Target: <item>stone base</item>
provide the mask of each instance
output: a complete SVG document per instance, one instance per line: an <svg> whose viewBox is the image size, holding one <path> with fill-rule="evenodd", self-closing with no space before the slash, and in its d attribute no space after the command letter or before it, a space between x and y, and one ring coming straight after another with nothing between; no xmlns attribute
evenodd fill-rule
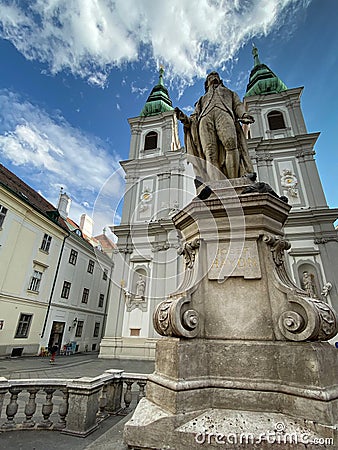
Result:
<svg viewBox="0 0 338 450"><path fill-rule="evenodd" d="M139 404L131 421L126 424L125 437L130 448L190 450L200 448L204 439L204 448L221 448L230 449L253 448L270 449L274 435L277 449L327 448L309 446L311 442L325 443L323 439L334 439L338 447L338 386L334 383L338 372L338 352L330 344L322 342L305 343L254 341L241 341L164 338L158 342L155 373L149 376L147 387L147 397ZM250 444L235 441L241 433L249 435ZM292 443L282 441L284 434L294 436ZM262 442L257 442L263 432L267 435ZM221 434L219 443L211 433ZM336 448L327 440L328 448ZM204 355L202 360L195 355ZM233 441L226 441L232 437Z"/></svg>
<svg viewBox="0 0 338 450"><path fill-rule="evenodd" d="M176 450L229 449L252 449L267 450L273 448L285 450L303 449L311 450L318 449L337 449L338 436L337 429L322 426L310 421L293 419L289 416L278 413L262 413L246 411L215 409L210 409L193 413L174 415L168 413L145 398L140 401L132 419L126 425L124 431L124 437L129 449Z"/></svg>
<svg viewBox="0 0 338 450"><path fill-rule="evenodd" d="M108 359L129 359L146 360L155 361L155 350L158 339L133 337L131 338L126 337L118 338L110 338L106 337L101 340L100 347L99 358Z"/></svg>

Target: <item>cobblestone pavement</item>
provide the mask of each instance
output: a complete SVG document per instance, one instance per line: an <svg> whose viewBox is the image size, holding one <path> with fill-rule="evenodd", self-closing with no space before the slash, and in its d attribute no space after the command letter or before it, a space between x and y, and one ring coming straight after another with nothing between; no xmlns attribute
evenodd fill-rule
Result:
<svg viewBox="0 0 338 450"><path fill-rule="evenodd" d="M131 360L99 359L97 353L82 353L73 355L57 357L55 364L50 364L48 357L0 358L0 376L10 379L61 378L72 379L82 377L95 377L110 369L121 369L126 372L143 373L152 373L154 369L154 362L148 361ZM80 438L63 434L57 431L39 431L33 430L0 432L0 449L13 450L84 450L88 447L97 449L122 450L126 448L123 444L122 439L123 425L125 419L119 423L120 416L112 416L100 424L99 428L86 438Z"/></svg>
<svg viewBox="0 0 338 450"><path fill-rule="evenodd" d="M81 353L68 356L57 356L55 364L50 364L48 357L31 357L9 358L0 358L0 376L10 379L58 378L66 378L93 377L100 375L106 370L111 369L122 369L128 372L152 373L154 369L154 362L150 361L129 360L107 359L99 359L97 353Z"/></svg>

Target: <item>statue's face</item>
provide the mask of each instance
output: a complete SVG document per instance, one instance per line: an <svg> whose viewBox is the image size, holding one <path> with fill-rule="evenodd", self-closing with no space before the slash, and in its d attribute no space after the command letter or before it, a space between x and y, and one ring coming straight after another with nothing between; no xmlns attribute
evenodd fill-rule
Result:
<svg viewBox="0 0 338 450"><path fill-rule="evenodd" d="M211 86L216 86L220 84L221 82L220 78L218 74L219 73L213 72L207 76L207 83L208 89Z"/></svg>

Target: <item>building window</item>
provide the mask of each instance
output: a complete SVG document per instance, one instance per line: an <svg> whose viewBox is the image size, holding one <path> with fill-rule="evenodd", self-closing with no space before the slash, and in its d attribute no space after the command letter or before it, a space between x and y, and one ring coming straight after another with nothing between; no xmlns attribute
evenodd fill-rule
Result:
<svg viewBox="0 0 338 450"><path fill-rule="evenodd" d="M158 136L157 133L152 131L146 134L145 139L144 150L149 150L158 148L157 147L157 140Z"/></svg>
<svg viewBox="0 0 338 450"><path fill-rule="evenodd" d="M284 120L283 115L280 111L271 111L267 116L270 130L275 130L285 128L285 124Z"/></svg>
<svg viewBox="0 0 338 450"><path fill-rule="evenodd" d="M45 233L44 235L40 249L46 252L49 252L51 242L52 238L51 236Z"/></svg>
<svg viewBox="0 0 338 450"><path fill-rule="evenodd" d="M89 260L88 265L87 272L92 273L93 273L94 269L94 264L95 264L93 260Z"/></svg>
<svg viewBox="0 0 338 450"><path fill-rule="evenodd" d="M100 322L95 322L94 330L93 335L93 337L98 337L99 335L100 326Z"/></svg>
<svg viewBox="0 0 338 450"><path fill-rule="evenodd" d="M29 288L28 288L30 291L39 292L39 289L42 276L42 273L38 271L34 270L33 274L30 281Z"/></svg>
<svg viewBox="0 0 338 450"><path fill-rule="evenodd" d="M107 280L108 276L108 269L104 269L103 274L103 280Z"/></svg>
<svg viewBox="0 0 338 450"><path fill-rule="evenodd" d="M83 290L82 299L82 303L88 303L89 294L89 290L88 288L84 288Z"/></svg>
<svg viewBox="0 0 338 450"><path fill-rule="evenodd" d="M2 227L6 214L8 210L8 209L1 205L0 206L0 228Z"/></svg>
<svg viewBox="0 0 338 450"><path fill-rule="evenodd" d="M81 337L82 335L84 323L84 321L78 321L77 324L75 335L75 337Z"/></svg>
<svg viewBox="0 0 338 450"><path fill-rule="evenodd" d="M104 294L100 294L99 299L98 307L103 307L104 303Z"/></svg>
<svg viewBox="0 0 338 450"><path fill-rule="evenodd" d="M69 297L71 285L71 283L67 281L64 281L64 282L61 294L61 298L63 298L68 299Z"/></svg>
<svg viewBox="0 0 338 450"><path fill-rule="evenodd" d="M77 261L78 252L76 250L72 249L71 250L69 258L69 263L73 265L75 265Z"/></svg>
<svg viewBox="0 0 338 450"><path fill-rule="evenodd" d="M32 317L34 317L30 314L25 314L21 313L20 316L17 328L15 335L15 338L27 338L28 336L29 330L31 323Z"/></svg>

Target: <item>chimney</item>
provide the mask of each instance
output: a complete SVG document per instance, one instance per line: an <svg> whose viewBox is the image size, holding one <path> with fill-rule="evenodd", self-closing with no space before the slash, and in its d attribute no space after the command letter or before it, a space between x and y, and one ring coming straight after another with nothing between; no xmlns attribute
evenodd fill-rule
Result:
<svg viewBox="0 0 338 450"><path fill-rule="evenodd" d="M82 214L80 220L80 228L84 234L91 238L93 233L93 219L89 216L86 214Z"/></svg>
<svg viewBox="0 0 338 450"><path fill-rule="evenodd" d="M61 186L59 197L58 206L57 208L60 214L60 215L63 219L67 219L68 217L69 212L71 203L71 200L69 196L64 192L63 193L63 189Z"/></svg>

